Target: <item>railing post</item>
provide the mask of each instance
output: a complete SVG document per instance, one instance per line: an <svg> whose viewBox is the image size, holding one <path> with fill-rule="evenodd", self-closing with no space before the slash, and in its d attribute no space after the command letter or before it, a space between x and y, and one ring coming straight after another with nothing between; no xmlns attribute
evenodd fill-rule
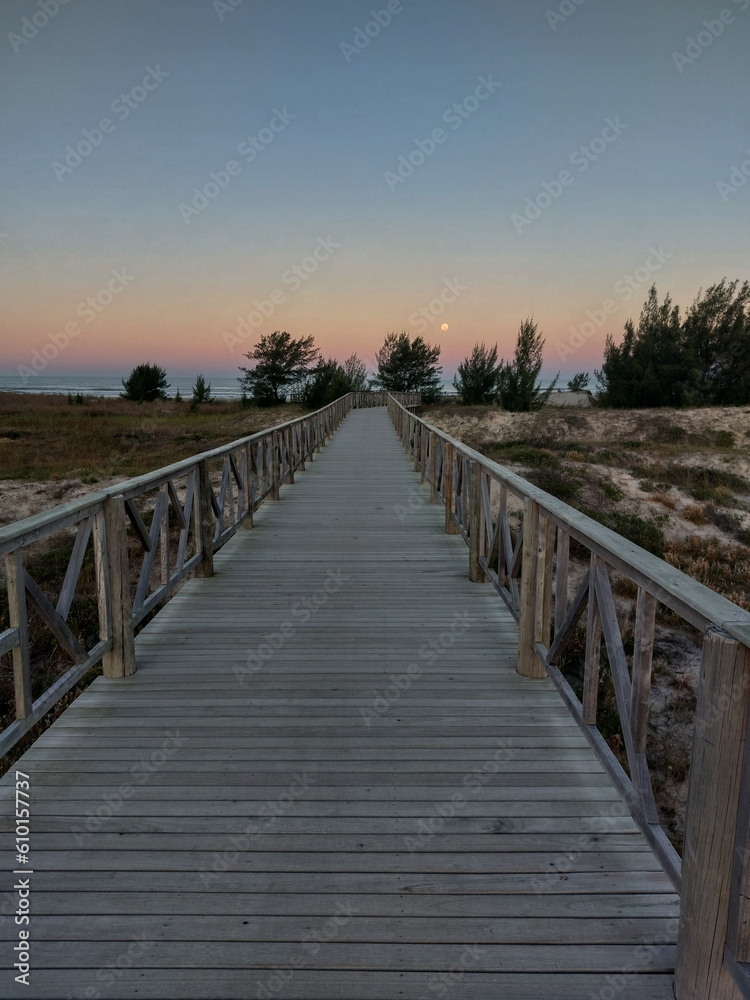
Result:
<svg viewBox="0 0 750 1000"><path fill-rule="evenodd" d="M538 557L535 621L535 641L549 647L550 641L552 606L552 584L554 549L555 533L555 524L547 519L543 519L544 523L540 525L538 540Z"/></svg>
<svg viewBox="0 0 750 1000"><path fill-rule="evenodd" d="M724 963L731 883L750 685L750 650L720 630L711 628L705 635L697 702L685 829L675 988L676 1000L741 1000L742 994Z"/></svg>
<svg viewBox="0 0 750 1000"><path fill-rule="evenodd" d="M294 457L293 438L292 427L286 427L283 438L287 455L287 475L286 480L287 484L294 484Z"/></svg>
<svg viewBox="0 0 750 1000"><path fill-rule="evenodd" d="M18 630L18 644L13 647L12 655L13 663L16 719L25 719L31 714L33 702L32 698L26 593L24 574L23 552L20 548L7 554L5 558L7 593L9 608L9 626Z"/></svg>
<svg viewBox="0 0 750 1000"><path fill-rule="evenodd" d="M420 463L421 483L423 484L427 478L427 449L429 438L429 434L425 425L420 425L421 434L420 435Z"/></svg>
<svg viewBox="0 0 750 1000"><path fill-rule="evenodd" d="M443 460L444 464L444 485L445 507L445 533L454 535L459 533L459 529L454 519L453 455L454 455L454 449L452 445L446 442Z"/></svg>
<svg viewBox="0 0 750 1000"><path fill-rule="evenodd" d="M438 492L437 483L438 475L437 471L438 465L437 461L438 441L438 436L434 431L430 431L430 441L429 445L430 455L430 471L429 475L430 487L430 503L435 504L440 503L440 497Z"/></svg>
<svg viewBox="0 0 750 1000"><path fill-rule="evenodd" d="M115 678L131 675L136 672L129 555L124 496L118 495L105 499L104 506L107 564L111 610L110 620L112 649L103 656L104 677Z"/></svg>
<svg viewBox="0 0 750 1000"><path fill-rule="evenodd" d="M536 598L538 554L539 505L527 496L524 502L522 557L522 567L518 640L518 659L517 672L523 676L537 679L546 677L546 671L535 652Z"/></svg>
<svg viewBox="0 0 750 1000"><path fill-rule="evenodd" d="M252 484L254 480L252 454L252 445L245 445L242 452L241 467L241 474L244 482L243 499L243 510L246 515L242 523L243 530L251 530L254 526L254 519L252 489Z"/></svg>
<svg viewBox="0 0 750 1000"><path fill-rule="evenodd" d="M271 469L270 467L271 481L270 483L271 491L269 495L271 500L280 500L280 463L279 450L278 431L273 431L271 435Z"/></svg>
<svg viewBox="0 0 750 1000"><path fill-rule="evenodd" d="M469 576L471 581L477 583L487 583L487 578L480 564L479 559L484 553L484 527L482 514L481 465L473 460L470 464L469 502Z"/></svg>
<svg viewBox="0 0 750 1000"><path fill-rule="evenodd" d="M200 531L202 558L196 567L196 576L200 578L208 578L214 575L213 557L214 535L214 517L213 506L211 502L211 491L210 472L208 462L204 460L200 462L198 479L200 502Z"/></svg>

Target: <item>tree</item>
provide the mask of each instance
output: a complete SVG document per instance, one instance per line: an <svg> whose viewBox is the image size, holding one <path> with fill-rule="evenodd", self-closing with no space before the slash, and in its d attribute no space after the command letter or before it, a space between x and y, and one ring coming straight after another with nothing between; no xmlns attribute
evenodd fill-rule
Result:
<svg viewBox="0 0 750 1000"><path fill-rule="evenodd" d="M240 366L243 375L238 378L242 388L250 393L259 405L278 405L286 400L286 390L304 381L320 356L312 336L295 340L286 332L276 331L272 334L263 337L245 357L255 362L255 367L251 369Z"/></svg>
<svg viewBox="0 0 750 1000"><path fill-rule="evenodd" d="M432 402L439 398L442 386L442 368L439 363L440 345L430 346L418 335L412 342L406 332L398 334L388 333L383 345L376 355L378 367L375 384L386 391L397 392L419 392L425 402Z"/></svg>
<svg viewBox="0 0 750 1000"><path fill-rule="evenodd" d="M493 401L497 394L502 366L497 360L498 349L496 344L491 349L477 343L474 347L472 353L459 364L457 374L453 380L453 384L463 403L467 405L487 404Z"/></svg>
<svg viewBox="0 0 750 1000"><path fill-rule="evenodd" d="M700 293L689 310L683 324L684 338L690 350L698 372L696 389L697 401L710 405L745 405L750 403L750 283L729 282L725 277L721 282L710 287L704 294Z"/></svg>
<svg viewBox="0 0 750 1000"><path fill-rule="evenodd" d="M310 409L318 409L350 392L366 391L368 387L367 371L365 366L354 353L342 364L332 358L327 360L321 359L300 391L299 398L302 405Z"/></svg>
<svg viewBox="0 0 750 1000"><path fill-rule="evenodd" d="M663 303L659 302L656 286L652 286L636 327L631 320L626 321L624 338L618 347L610 335L606 340L602 370L594 372L600 385L599 400L603 405L619 408L658 407L664 406L677 407L684 405L694 397L693 387L696 382L696 362L680 321L679 307L673 306L670 296L666 296Z"/></svg>
<svg viewBox="0 0 750 1000"><path fill-rule="evenodd" d="M137 366L133 369L127 379L122 381L125 392L120 394L120 398L138 402L150 401L167 398L166 390L171 386L167 379L166 370L155 364L145 363Z"/></svg>
<svg viewBox="0 0 750 1000"><path fill-rule="evenodd" d="M203 375L200 372L196 377L192 392L191 407L196 408L199 404L215 402L215 397L212 396L210 383L207 383Z"/></svg>
<svg viewBox="0 0 750 1000"><path fill-rule="evenodd" d="M365 363L360 360L355 352L345 360L343 367L349 387L346 391L355 392L369 391L370 383Z"/></svg>
<svg viewBox="0 0 750 1000"><path fill-rule="evenodd" d="M531 316L521 324L517 338L517 343L512 361L502 364L499 382L499 397L503 408L512 411L528 411L540 409L547 401L556 384L559 373L548 388L543 390L537 380L543 364L542 348L545 342Z"/></svg>
<svg viewBox="0 0 750 1000"><path fill-rule="evenodd" d="M590 377L588 373L582 372L576 374L567 382L567 390L571 392L580 392L586 390L590 381Z"/></svg>

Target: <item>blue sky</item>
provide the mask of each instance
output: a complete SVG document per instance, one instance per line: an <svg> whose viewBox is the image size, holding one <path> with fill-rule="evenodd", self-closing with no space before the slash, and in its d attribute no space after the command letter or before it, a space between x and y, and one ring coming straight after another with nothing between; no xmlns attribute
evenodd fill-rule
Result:
<svg viewBox="0 0 750 1000"><path fill-rule="evenodd" d="M716 185L750 157L749 75L750 0L617 3L613 0L498 2L487 0L394 0L385 26L387 5L338 0L241 0L236 7L219 0L69 0L50 16L33 0L5 0L0 11L0 81L3 87L0 276L5 304L0 329L0 370L12 374L72 324L80 328L56 354L49 348L47 372L125 371L142 360L158 361L172 373L232 375L256 333L285 328L295 335L313 334L325 353L343 357L355 350L370 363L387 330L408 329L442 345L446 372L479 341L495 343L508 355L520 321L533 313L546 337L546 373L594 370L607 332L619 337L625 320L638 312L652 279L684 306L713 280L748 276L747 229L750 183L722 196ZM237 325L276 291L278 302L240 339ZM238 148L259 133L273 138L248 162ZM440 127L446 137L421 164L418 148ZM133 276L115 295L104 293L114 269ZM326 258L303 266L321 240L335 245ZM88 323L78 304L93 296L102 306ZM640 268L629 298L614 289ZM444 117L456 103L464 109L459 129ZM587 170L570 162L582 146L590 150ZM352 47L366 26L375 37L360 52ZM495 90L478 103L472 98L484 78ZM412 175L394 182L395 171L412 156ZM603 324L592 321L607 300L615 305ZM218 175L217 194L192 201ZM545 206L526 219L529 200ZM440 299L447 282L461 290ZM296 266L305 278L283 280ZM572 180L554 184L566 169ZM96 134L103 118L111 130Z"/></svg>

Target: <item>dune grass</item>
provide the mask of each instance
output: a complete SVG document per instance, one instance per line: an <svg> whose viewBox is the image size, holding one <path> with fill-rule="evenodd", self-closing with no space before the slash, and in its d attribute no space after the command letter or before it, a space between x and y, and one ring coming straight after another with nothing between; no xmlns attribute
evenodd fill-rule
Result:
<svg viewBox="0 0 750 1000"><path fill-rule="evenodd" d="M139 475L299 416L305 411L293 403L273 408L242 407L239 401L224 401L202 406L190 413L188 403L168 400L137 404L123 400L88 397L83 405L69 404L66 396L0 393L0 478L40 481L74 478L93 484L103 477Z"/></svg>

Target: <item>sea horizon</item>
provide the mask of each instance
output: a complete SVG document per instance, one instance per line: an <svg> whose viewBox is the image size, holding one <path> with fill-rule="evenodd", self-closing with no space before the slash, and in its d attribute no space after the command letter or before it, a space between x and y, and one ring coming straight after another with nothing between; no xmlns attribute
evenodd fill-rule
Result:
<svg viewBox="0 0 750 1000"><path fill-rule="evenodd" d="M122 379L126 373L121 376L113 375L78 375L72 374L50 375L39 375L34 378L0 373L0 392L11 392L36 395L73 394L104 398L117 398L122 391ZM217 377L205 376L211 387L212 394L219 400L240 399L241 390L237 377ZM183 398L190 398L195 380L194 376L188 377L174 376L169 379L168 396L174 397L178 389ZM443 379L443 392L448 393L455 393L451 378ZM551 381L547 379L540 379L542 388L546 388Z"/></svg>

